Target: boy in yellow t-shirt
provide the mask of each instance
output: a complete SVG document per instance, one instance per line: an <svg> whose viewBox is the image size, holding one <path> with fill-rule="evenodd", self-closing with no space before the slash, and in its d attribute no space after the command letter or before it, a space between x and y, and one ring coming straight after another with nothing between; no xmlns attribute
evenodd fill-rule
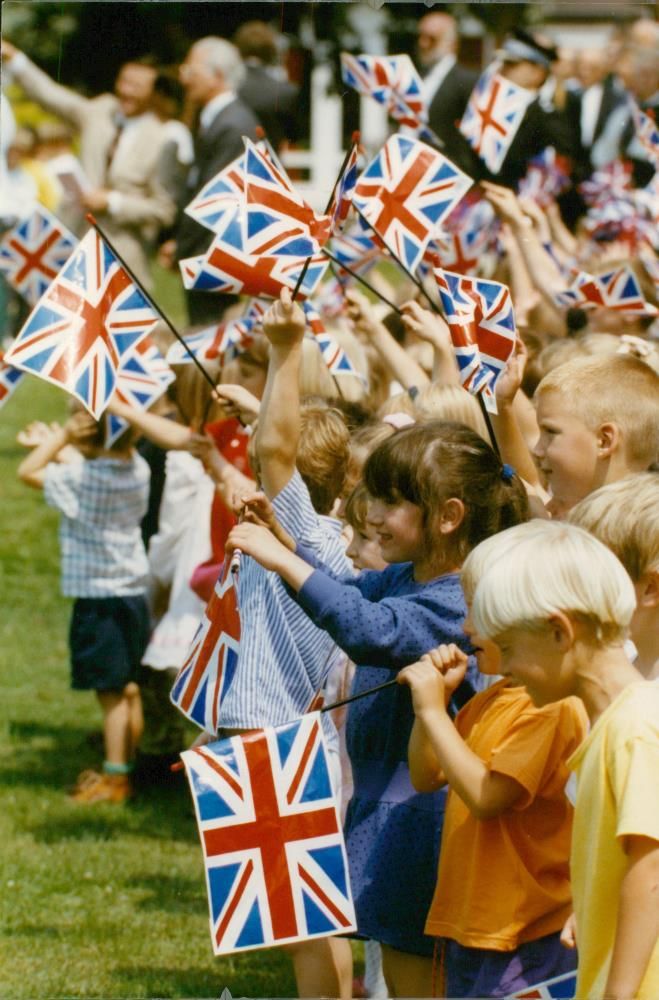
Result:
<svg viewBox="0 0 659 1000"><path fill-rule="evenodd" d="M500 648L503 674L524 684L536 706L542 707L574 694L582 700L592 725L589 736L568 762L578 779L572 843L571 868L579 963L576 995L582 1000L655 1000L659 995L659 797L656 790L659 771L659 685L645 681L625 654L624 641L637 603L633 585L617 558L595 538L574 525L537 521L512 528L479 545L472 555L483 569L475 592L471 615L475 630Z"/></svg>

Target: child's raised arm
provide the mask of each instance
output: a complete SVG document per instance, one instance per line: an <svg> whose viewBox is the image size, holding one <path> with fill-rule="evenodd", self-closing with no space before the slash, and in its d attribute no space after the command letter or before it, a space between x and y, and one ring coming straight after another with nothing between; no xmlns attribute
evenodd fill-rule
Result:
<svg viewBox="0 0 659 1000"><path fill-rule="evenodd" d="M17 471L19 477L25 484L38 489L43 488L46 467L66 445L80 443L96 436L97 432L97 422L88 414L81 411L69 418L64 427L57 427L48 431L41 443L36 446L20 464Z"/></svg>
<svg viewBox="0 0 659 1000"><path fill-rule="evenodd" d="M193 431L183 425L147 410L142 410L121 402L115 395L108 406L108 412L124 419L158 447L168 450L182 450L188 447Z"/></svg>
<svg viewBox="0 0 659 1000"><path fill-rule="evenodd" d="M489 819L510 808L524 793L524 787L511 776L493 771L470 749L457 731L446 709L451 694L464 676L467 664L467 656L454 645L439 647L400 672L397 682L410 685L416 719L422 732L416 734L414 746L410 742L410 768L414 785L420 790L431 790L445 779L477 819ZM438 784L432 785L431 762L433 753L437 762L436 777ZM415 777L421 782L429 781L431 787L424 788L417 784Z"/></svg>
<svg viewBox="0 0 659 1000"><path fill-rule="evenodd" d="M659 841L645 836L626 836L628 866L620 887L617 925L612 958L606 986L603 995L607 1000L631 1000L636 997L659 937Z"/></svg>

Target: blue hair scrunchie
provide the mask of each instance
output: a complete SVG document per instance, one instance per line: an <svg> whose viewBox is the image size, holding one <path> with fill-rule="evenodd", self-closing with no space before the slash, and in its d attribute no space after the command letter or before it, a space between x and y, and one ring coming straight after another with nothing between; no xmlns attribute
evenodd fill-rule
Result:
<svg viewBox="0 0 659 1000"><path fill-rule="evenodd" d="M511 465L504 463L502 467L501 476L502 480L506 482L510 482L515 474L515 469Z"/></svg>

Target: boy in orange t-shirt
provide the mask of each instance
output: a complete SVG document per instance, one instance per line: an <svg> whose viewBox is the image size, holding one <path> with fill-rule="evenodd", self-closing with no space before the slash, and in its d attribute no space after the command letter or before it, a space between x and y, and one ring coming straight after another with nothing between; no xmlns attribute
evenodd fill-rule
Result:
<svg viewBox="0 0 659 1000"><path fill-rule="evenodd" d="M505 678L473 697L452 722L445 706L466 672L467 658L456 646L440 646L398 674L400 682L410 685L416 718L409 745L411 779L418 791L432 791L448 781L450 788L446 806L437 885L424 930L441 940L443 984L441 995L453 997L501 997L575 968L576 956L560 944L560 932L572 909L568 866L573 810L564 792L569 775L566 762L586 735L587 719L579 700L571 698L537 710L525 689ZM485 674L497 674L500 660L497 646L472 634L479 668Z"/></svg>

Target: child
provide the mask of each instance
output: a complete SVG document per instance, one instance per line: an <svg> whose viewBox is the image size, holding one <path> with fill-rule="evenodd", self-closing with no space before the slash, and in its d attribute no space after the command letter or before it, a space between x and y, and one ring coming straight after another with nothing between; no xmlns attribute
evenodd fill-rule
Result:
<svg viewBox="0 0 659 1000"><path fill-rule="evenodd" d="M367 569L376 570L384 570L388 564L382 557L375 527L368 522L368 493L363 483L358 483L349 496L345 504L344 518L352 533L346 552L355 569L359 571Z"/></svg>
<svg viewBox="0 0 659 1000"><path fill-rule="evenodd" d="M477 586L471 611L474 630L496 643L501 651L502 673L523 683L538 708L575 694L583 701L592 727L587 738L567 764L576 773L577 789L572 841L571 871L579 960L576 996L585 1000L605 997L655 1000L659 995L659 830L656 787L659 770L659 686L645 681L626 656L624 642L636 605L633 585L616 557L595 538L574 525L545 522L518 526L505 532L505 548L485 542L477 558L484 560L484 571Z"/></svg>
<svg viewBox="0 0 659 1000"><path fill-rule="evenodd" d="M569 521L587 530L613 551L628 573L635 587L637 606L630 625L630 635L636 650L635 666L646 679L659 679L659 650L657 640L659 632L659 473L650 472L628 477L604 487L584 499L570 512Z"/></svg>
<svg viewBox="0 0 659 1000"><path fill-rule="evenodd" d="M446 708L451 695L464 676L468 658L455 646L441 646L399 673L398 682L410 685L416 717L408 749L412 780L418 791L432 791L448 781L450 787L446 806L436 891L426 922L426 932L440 939L445 986L440 995L452 997L501 997L575 968L577 958L560 943L560 932L572 909L568 866L572 809L564 793L568 775L566 762L585 736L588 721L578 699L569 699L536 710L525 688L505 677L473 697L452 722ZM479 669L486 675L498 674L501 666L496 645L475 635L468 619L464 626L474 645ZM478 578L478 547L467 561L461 575L465 596L469 604ZM492 551L497 539L505 539L505 532L492 539Z"/></svg>
<svg viewBox="0 0 659 1000"><path fill-rule="evenodd" d="M563 515L580 500L601 486L636 472L646 471L659 457L659 376L645 363L633 356L618 355L611 357L578 358L560 365L543 378L536 390L537 416L540 435L533 452L553 495L553 505L557 513Z"/></svg>
<svg viewBox="0 0 659 1000"><path fill-rule="evenodd" d="M395 564L380 572L367 571L356 577L339 577L328 568L314 569L319 562L305 546L293 553L261 526L242 524L232 530L227 548L238 547L281 575L313 622L327 631L357 664L353 694L395 679L396 671L443 641L469 646L462 629L465 608L457 571L466 553L481 539L526 515L527 503L522 484L478 435L460 424L433 422L397 431L367 458L363 478L370 497L368 520L376 531L383 560ZM433 942L423 934L424 915L431 901L444 796L419 796L410 784L406 748L414 716L408 695L396 686L353 703L348 712L347 739L355 786L346 821L347 847L360 933L382 943L385 974L391 996L423 996L430 988Z"/></svg>
<svg viewBox="0 0 659 1000"><path fill-rule="evenodd" d="M44 490L46 502L61 511L60 534L63 594L75 598L69 635L73 689L95 690L103 715L105 758L102 773L83 771L70 797L76 802L123 802L131 796L130 772L141 729L141 709L139 691L135 683L140 661L149 637L149 619L145 594L148 565L139 526L148 506L149 467L131 446L129 432L105 449L105 420L98 422L79 408L63 427L53 431L19 464L18 475L27 485ZM58 465L52 460L66 444L75 444L85 461Z"/></svg>

